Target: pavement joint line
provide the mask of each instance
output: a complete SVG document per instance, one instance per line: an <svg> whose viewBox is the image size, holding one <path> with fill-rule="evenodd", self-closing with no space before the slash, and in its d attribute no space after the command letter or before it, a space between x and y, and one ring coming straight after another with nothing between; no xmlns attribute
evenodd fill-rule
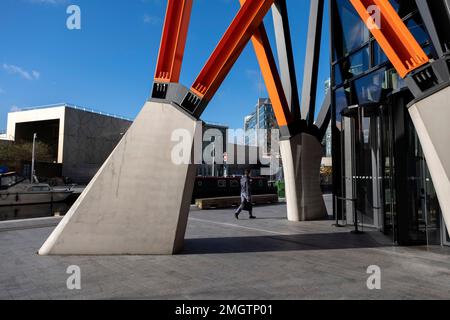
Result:
<svg viewBox="0 0 450 320"><path fill-rule="evenodd" d="M201 219L195 218L190 218L190 220L218 225L228 226L231 227L240 228L257 231L282 236L291 236L295 234L289 233L281 233L262 229L247 227L234 224L216 222L208 220ZM321 247L319 246L313 245L309 243L305 243L300 241L295 241L287 239L274 238L270 237L271 239L279 241L282 241L305 246L312 248L321 249Z"/></svg>
<svg viewBox="0 0 450 320"><path fill-rule="evenodd" d="M39 229L54 227L55 227L59 224L57 223L53 223L51 224L34 225L26 226L21 226L6 228L0 228L0 233L7 232L18 231L22 230Z"/></svg>
<svg viewBox="0 0 450 320"><path fill-rule="evenodd" d="M234 224L226 223L215 222L213 221L195 218L189 218L189 220L200 222L208 223L218 225L227 226L236 228L240 228L250 230L266 233L280 235L285 236L289 236L293 234L289 233L283 233L256 228L248 227Z"/></svg>

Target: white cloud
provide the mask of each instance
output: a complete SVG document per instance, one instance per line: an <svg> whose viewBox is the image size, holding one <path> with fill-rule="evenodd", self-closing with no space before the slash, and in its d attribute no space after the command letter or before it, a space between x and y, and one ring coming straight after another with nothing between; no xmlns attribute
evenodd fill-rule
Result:
<svg viewBox="0 0 450 320"><path fill-rule="evenodd" d="M149 3L153 5L156 5L161 6L162 4L162 0L141 0L141 2L145 3Z"/></svg>
<svg viewBox="0 0 450 320"><path fill-rule="evenodd" d="M26 0L29 2L35 4L48 4L53 5L64 4L68 3L68 0Z"/></svg>
<svg viewBox="0 0 450 320"><path fill-rule="evenodd" d="M159 17L158 16L145 14L144 17L144 23L152 25L158 25L162 23L162 19Z"/></svg>
<svg viewBox="0 0 450 320"><path fill-rule="evenodd" d="M32 73L33 76L37 81L40 77L40 73L37 71L33 70Z"/></svg>
<svg viewBox="0 0 450 320"><path fill-rule="evenodd" d="M20 108L15 105L13 105L12 107L11 105L10 112L15 112L20 111Z"/></svg>
<svg viewBox="0 0 450 320"><path fill-rule="evenodd" d="M34 70L30 72L27 71L20 67L15 65L3 64L3 69L7 71L9 73L18 75L24 79L29 80L37 80L41 77L39 72Z"/></svg>
<svg viewBox="0 0 450 320"><path fill-rule="evenodd" d="M266 89L265 84L263 80L262 74L260 70L252 69L246 69L245 71L247 78L251 81L253 88L257 90L259 96L265 94Z"/></svg>

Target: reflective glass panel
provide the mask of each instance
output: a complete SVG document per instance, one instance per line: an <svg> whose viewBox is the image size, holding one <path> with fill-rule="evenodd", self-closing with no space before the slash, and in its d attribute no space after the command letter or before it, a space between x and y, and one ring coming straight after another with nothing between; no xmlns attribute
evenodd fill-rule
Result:
<svg viewBox="0 0 450 320"><path fill-rule="evenodd" d="M380 65L388 61L388 59L386 55L379 45L375 40L373 43L373 61L375 66Z"/></svg>
<svg viewBox="0 0 450 320"><path fill-rule="evenodd" d="M380 102L382 90L387 88L385 72L385 68L380 70L355 81L354 84L355 90L359 105L376 102Z"/></svg>
<svg viewBox="0 0 450 320"><path fill-rule="evenodd" d="M336 30L336 34L339 34L342 38L342 40L337 42L340 42L339 48L336 48L337 59L341 58L356 49L369 40L369 31L352 5L349 0L336 0L336 6L338 13L337 21L334 21L335 27L341 30Z"/></svg>
<svg viewBox="0 0 450 320"><path fill-rule="evenodd" d="M412 18L407 20L406 23L407 26L419 44L423 44L429 40L429 36L425 30L424 26L418 15L414 15L416 16Z"/></svg>
<svg viewBox="0 0 450 320"><path fill-rule="evenodd" d="M362 49L356 52L350 56L346 59L335 66L335 80L337 85L341 83L343 80L347 80L359 75L363 73L369 69L370 65L369 47L367 46Z"/></svg>
<svg viewBox="0 0 450 320"><path fill-rule="evenodd" d="M336 116L336 120L338 128L340 128L340 124L342 120L341 112L347 107L351 105L350 102L350 92L349 88L343 88L345 87L341 88L340 88L335 91L335 96Z"/></svg>

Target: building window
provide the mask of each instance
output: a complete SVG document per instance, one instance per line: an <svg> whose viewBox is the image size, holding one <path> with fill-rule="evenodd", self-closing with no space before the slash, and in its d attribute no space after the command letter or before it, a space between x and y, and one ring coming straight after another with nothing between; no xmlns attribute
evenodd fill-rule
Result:
<svg viewBox="0 0 450 320"><path fill-rule="evenodd" d="M386 55L378 43L379 42L374 41L373 44L373 63L375 66L380 65L389 61Z"/></svg>
<svg viewBox="0 0 450 320"><path fill-rule="evenodd" d="M342 67L341 64L337 64L333 67L334 71L334 86L338 86L343 83L342 70L341 71Z"/></svg>
<svg viewBox="0 0 450 320"><path fill-rule="evenodd" d="M417 7L415 3L415 0L389 0L389 1L401 18L403 18L410 14L416 10L417 10Z"/></svg>
<svg viewBox="0 0 450 320"><path fill-rule="evenodd" d="M418 15L416 15L406 21L405 23L419 44L423 45L427 43L429 38L429 37L422 22L417 22Z"/></svg>
<svg viewBox="0 0 450 320"><path fill-rule="evenodd" d="M337 89L335 92L335 98L336 116L336 120L339 124L342 120L341 112L346 108L351 105L350 100L350 90L351 89L342 87L342 88Z"/></svg>
<svg viewBox="0 0 450 320"><path fill-rule="evenodd" d="M369 103L380 102L382 97L382 93L383 89L387 89L386 76L385 68L368 75L355 81L354 83L358 104L361 105Z"/></svg>
<svg viewBox="0 0 450 320"><path fill-rule="evenodd" d="M369 31L352 5L349 0L337 0L337 9L339 17L338 21L337 21L340 25L341 33L339 30L335 31L335 35L339 33L342 38L339 48L337 46L336 50L337 58L341 58L358 48L363 44L369 40Z"/></svg>

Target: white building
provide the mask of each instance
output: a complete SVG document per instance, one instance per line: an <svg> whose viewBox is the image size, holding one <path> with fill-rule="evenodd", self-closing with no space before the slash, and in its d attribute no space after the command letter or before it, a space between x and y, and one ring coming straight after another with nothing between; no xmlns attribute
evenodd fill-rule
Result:
<svg viewBox="0 0 450 320"><path fill-rule="evenodd" d="M55 163L62 164L62 175L80 183L88 182L95 174L110 154L132 123L130 120L63 103L55 105L23 109L19 111L8 113L6 139L18 142L22 141L27 142L32 141L33 134L37 133L38 139L50 147Z"/></svg>

